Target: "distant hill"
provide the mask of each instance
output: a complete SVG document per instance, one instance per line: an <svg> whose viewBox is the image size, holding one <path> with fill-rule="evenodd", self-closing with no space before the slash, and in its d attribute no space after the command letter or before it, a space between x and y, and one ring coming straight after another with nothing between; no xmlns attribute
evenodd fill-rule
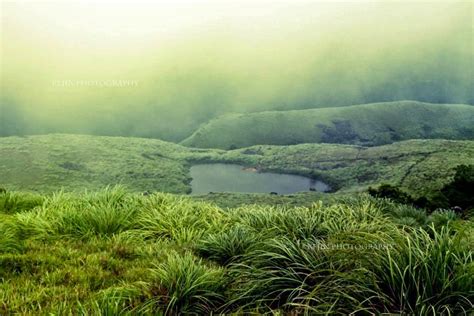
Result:
<svg viewBox="0 0 474 316"><path fill-rule="evenodd" d="M387 144L402 140L415 139L474 139L474 106L459 104L435 104L412 101L375 103L342 107L287 111L275 111L240 114L228 114L212 120L201 127L189 137L180 143L190 147L230 149L246 147L259 144L286 145L305 143L333 143L372 146Z"/></svg>
<svg viewBox="0 0 474 316"><path fill-rule="evenodd" d="M335 144L304 144L289 146L261 145L229 151L214 149L187 148L173 143L150 139L58 134L21 137L0 137L0 186L10 190L21 190L49 192L63 188L67 191L97 190L108 185L123 184L133 192L156 191L176 193L190 193L190 165L202 162L209 163L215 162L232 163L254 167L260 170L299 174L321 179L342 192L358 191L383 182L406 188L412 192L423 194L423 190L438 189L452 177L453 168L460 164L474 164L474 141L426 140L409 140L382 146L369 147Z"/></svg>

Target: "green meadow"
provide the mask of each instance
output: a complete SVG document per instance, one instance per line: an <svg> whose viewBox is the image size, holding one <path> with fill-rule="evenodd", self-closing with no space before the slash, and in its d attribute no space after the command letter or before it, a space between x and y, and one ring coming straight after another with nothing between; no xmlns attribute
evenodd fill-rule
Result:
<svg viewBox="0 0 474 316"><path fill-rule="evenodd" d="M262 145L228 151L216 149L201 149L184 147L176 144L153 139L58 134L50 135L0 138L0 185L10 190L33 191L48 193L62 189L69 191L99 190L109 185L123 185L133 192L163 192L185 194L191 192L189 167L198 163L235 163L249 167L255 167L262 171L270 171L302 175L323 180L331 186L333 192L357 192L379 184L386 183L398 186L419 196L441 188L454 174L454 167L461 164L474 164L474 145L473 141L453 140L409 140L381 146L369 147L339 144L301 144L289 146Z"/></svg>

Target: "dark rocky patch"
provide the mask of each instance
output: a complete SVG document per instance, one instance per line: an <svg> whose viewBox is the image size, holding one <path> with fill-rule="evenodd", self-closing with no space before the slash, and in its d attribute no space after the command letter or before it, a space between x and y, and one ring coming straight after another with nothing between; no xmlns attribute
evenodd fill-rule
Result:
<svg viewBox="0 0 474 316"><path fill-rule="evenodd" d="M246 155L262 155L264 154L262 150L259 148L257 149L251 148L244 150L242 153Z"/></svg>
<svg viewBox="0 0 474 316"><path fill-rule="evenodd" d="M63 168L68 170L77 171L84 170L85 168L82 164L71 162L65 162L58 165Z"/></svg>
<svg viewBox="0 0 474 316"><path fill-rule="evenodd" d="M359 138L357 134L353 128L351 122L347 120L333 120L332 122L333 126L329 126L321 124L318 124L317 127L321 128L323 133L321 137L321 141L327 143L355 143Z"/></svg>

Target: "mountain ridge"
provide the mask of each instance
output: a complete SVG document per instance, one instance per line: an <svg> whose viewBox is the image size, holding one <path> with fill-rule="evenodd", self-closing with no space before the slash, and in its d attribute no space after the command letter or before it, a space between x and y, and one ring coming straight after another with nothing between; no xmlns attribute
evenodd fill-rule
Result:
<svg viewBox="0 0 474 316"><path fill-rule="evenodd" d="M237 113L225 114L214 119L203 125L187 138L179 143L191 147L232 149L264 144L273 145L291 145L301 143L337 143L370 146L381 145L403 140L428 138L453 139L474 139L474 106L466 104L438 104L413 101L397 101L354 105L341 107L331 107L300 110L278 111L268 111L249 113Z"/></svg>

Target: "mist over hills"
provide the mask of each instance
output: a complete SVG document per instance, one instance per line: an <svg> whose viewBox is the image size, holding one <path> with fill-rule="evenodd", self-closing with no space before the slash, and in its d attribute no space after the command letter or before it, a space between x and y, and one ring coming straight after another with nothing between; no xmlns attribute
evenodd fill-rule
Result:
<svg viewBox="0 0 474 316"><path fill-rule="evenodd" d="M175 7L143 10L140 6L129 7L117 2L112 15L109 6L97 4L93 12L79 3L71 5L58 3L30 4L26 7L10 2L2 4L2 41L9 44L1 46L0 135L66 133L157 138L177 142L189 137L201 124L226 113L245 113L292 110L403 100L437 103L474 104L472 62L472 6L468 3L364 3L319 3L305 2L279 3L249 2L238 5L216 1L210 7L197 6L191 10ZM110 80L135 80L137 85L109 87L81 84L81 82L103 82ZM68 86L53 84L68 80L73 83ZM170 22L170 17L180 17L174 24Z"/></svg>

